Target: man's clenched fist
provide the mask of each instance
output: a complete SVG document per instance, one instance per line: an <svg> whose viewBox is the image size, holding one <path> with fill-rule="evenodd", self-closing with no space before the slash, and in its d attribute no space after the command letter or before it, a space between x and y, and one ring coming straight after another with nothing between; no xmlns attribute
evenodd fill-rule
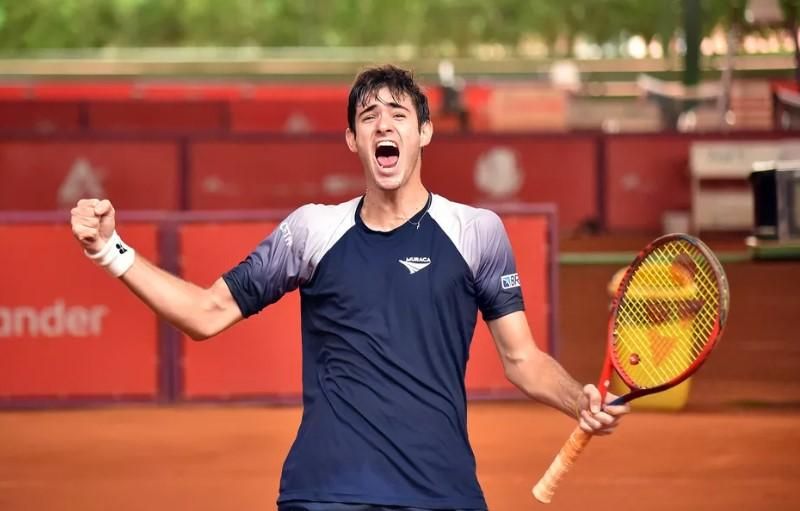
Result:
<svg viewBox="0 0 800 511"><path fill-rule="evenodd" d="M81 199L71 211L71 223L73 234L89 254L94 254L100 251L111 237L115 229L115 212L110 200L88 199Z"/></svg>

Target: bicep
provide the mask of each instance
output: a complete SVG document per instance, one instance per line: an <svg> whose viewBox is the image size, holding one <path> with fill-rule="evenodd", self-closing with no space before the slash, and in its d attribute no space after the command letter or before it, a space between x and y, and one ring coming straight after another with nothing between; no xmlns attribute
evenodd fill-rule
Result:
<svg viewBox="0 0 800 511"><path fill-rule="evenodd" d="M213 313L215 326L215 330L218 332L228 328L243 319L243 315L238 304L234 298L227 284L223 278L218 278L206 291L209 299L208 304L208 310Z"/></svg>

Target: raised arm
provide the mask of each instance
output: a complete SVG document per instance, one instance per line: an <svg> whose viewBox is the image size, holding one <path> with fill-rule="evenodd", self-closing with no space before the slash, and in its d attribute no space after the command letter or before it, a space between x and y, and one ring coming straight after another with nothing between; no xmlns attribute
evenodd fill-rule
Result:
<svg viewBox="0 0 800 511"><path fill-rule="evenodd" d="M175 276L157 267L123 244L123 254L111 254L117 247L108 245L120 243L115 236L115 211L109 200L85 199L80 201L71 212L72 232L89 257L94 259L120 279L146 304L155 312L194 339L199 340L208 338L231 326L242 319L242 314L227 285L221 277L208 288L203 288Z"/></svg>
<svg viewBox="0 0 800 511"><path fill-rule="evenodd" d="M627 405L601 407L599 390L593 385L581 386L555 359L538 348L534 341L524 312L518 311L487 322L503 365L506 378L528 396L561 411L567 415L578 420L581 428L596 435L609 433L617 426L618 417L629 411ZM607 403L617 397L608 392L606 400Z"/></svg>

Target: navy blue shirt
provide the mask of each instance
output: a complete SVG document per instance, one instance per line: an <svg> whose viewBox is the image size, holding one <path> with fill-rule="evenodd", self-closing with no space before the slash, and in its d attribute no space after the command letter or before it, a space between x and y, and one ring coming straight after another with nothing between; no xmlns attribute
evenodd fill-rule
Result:
<svg viewBox="0 0 800 511"><path fill-rule="evenodd" d="M490 211L465 206L432 194L425 208L406 223L388 233L370 230L360 219L361 197L335 206L307 205L296 210L240 264L223 276L244 316L251 316L293 289L300 288L303 355L303 415L298 434L285 462L281 479L279 502L297 500L358 503L437 508L485 509L486 504L476 476L475 460L468 438L464 379L470 346L479 310L487 321L524 308L510 243L499 217Z"/></svg>

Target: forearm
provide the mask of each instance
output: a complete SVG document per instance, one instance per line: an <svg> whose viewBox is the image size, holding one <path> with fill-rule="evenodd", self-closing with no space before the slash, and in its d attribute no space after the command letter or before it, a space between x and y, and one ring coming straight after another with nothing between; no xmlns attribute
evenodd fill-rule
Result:
<svg viewBox="0 0 800 511"><path fill-rule="evenodd" d="M487 322L508 379L528 396L561 411L571 418L578 420L578 425L583 431L593 434L609 434L616 426L618 417L628 412L628 405L602 406L603 398L600 391L593 385L582 386L552 357L538 348L532 336L524 312L517 311ZM613 396L609 395L605 397L613 400Z"/></svg>
<svg viewBox="0 0 800 511"><path fill-rule="evenodd" d="M554 359L549 355L537 349L533 349L528 353L514 355L508 354L502 358L506 376L512 383L528 396L561 411L570 417L575 418L579 400L583 394L582 385L569 375L565 369Z"/></svg>
<svg viewBox="0 0 800 511"><path fill-rule="evenodd" d="M81 199L70 212L72 232L88 257L114 277L118 277L150 308L178 328L197 340L212 336L242 319L242 314L226 283L220 278L210 287L205 289L185 281L158 268L149 262L131 247L127 246L116 232L115 211L110 201L95 199Z"/></svg>
<svg viewBox="0 0 800 511"><path fill-rule="evenodd" d="M155 312L176 327L194 339L198 340L210 337L227 327L231 321L226 321L223 304L219 303L211 292L194 284L179 278L159 268L137 253L133 266L120 278L127 287Z"/></svg>
<svg viewBox="0 0 800 511"><path fill-rule="evenodd" d="M489 327L496 345L507 378L524 393L530 397L562 411L571 417L575 417L578 400L582 399L583 387L565 371L563 367L549 355L538 348L533 339L524 312L518 311L487 323Z"/></svg>

